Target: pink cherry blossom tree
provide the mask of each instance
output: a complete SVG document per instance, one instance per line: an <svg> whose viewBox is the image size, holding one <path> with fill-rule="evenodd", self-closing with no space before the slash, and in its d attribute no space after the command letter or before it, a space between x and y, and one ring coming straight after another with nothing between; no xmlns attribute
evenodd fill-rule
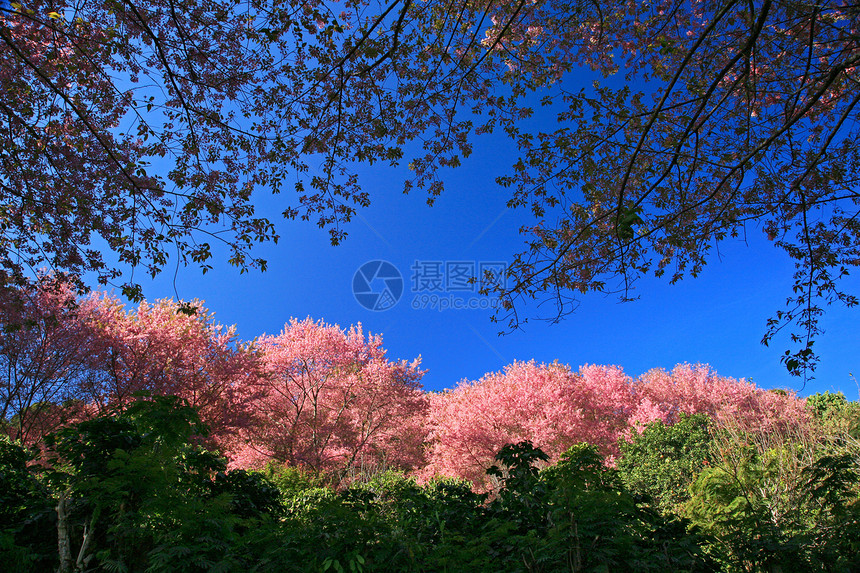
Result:
<svg viewBox="0 0 860 573"><path fill-rule="evenodd" d="M263 393L253 404L257 423L247 427L245 445L234 454L239 463L252 463L270 459L333 473L342 478L357 467L378 464L407 469L416 467L422 460L427 399L420 387L421 372L418 359L412 362L388 360L380 336L365 335L359 325L347 330L308 318L302 321L293 319L278 336L262 336L254 344L264 364Z"/></svg>
<svg viewBox="0 0 860 573"><path fill-rule="evenodd" d="M404 189L425 189L430 203L443 191L443 170L463 164L479 134L494 132L512 137L521 155L499 182L512 189L509 206L529 208L536 220L522 228L530 243L512 262L502 309L515 327L522 299L551 296L555 317L574 309L577 296L595 290L628 296L637 278L651 273L674 281L700 273L718 243L757 228L797 265L789 303L766 324L765 341L790 326L795 349L782 359L795 374L816 363L812 345L826 304L858 304L840 282L860 260L857 179L860 96L860 18L855 4L841 0L620 1L616 3L528 0L473 2L353 0L349 2L240 0L125 1L120 9L109 0L16 0L0 5L0 189L3 197L0 278L18 278L42 264L76 273L95 272L101 281L115 281L128 266L158 274L176 248L180 260L209 268L213 241L225 241L231 263L243 269L266 264L249 253L252 244L278 238L274 225L254 208L258 190L295 191L298 201L284 204L284 216L314 219L337 243L347 234L344 224L373 197L360 186L357 163L409 163L412 174ZM551 123L534 123L537 104L551 111ZM92 246L96 237L108 246L118 264ZM140 297L140 288L128 281L125 293Z"/></svg>
<svg viewBox="0 0 860 573"><path fill-rule="evenodd" d="M494 456L505 444L528 440L554 458L576 443L585 442L597 445L606 456L615 453L615 441L627 427L627 419L634 406L631 381L618 367L583 366L577 374L561 363L539 364L532 362L514 362L500 372L488 374L477 381L463 381L454 389L432 395L430 416L431 440L429 464L423 473L427 475L438 473L466 478L480 488L488 487L489 483L485 472L493 463Z"/></svg>
<svg viewBox="0 0 860 573"><path fill-rule="evenodd" d="M480 490L492 487L485 473L502 445L528 440L554 458L575 443L584 442L596 445L610 462L617 451L617 440L655 420L674 424L679 413L706 413L717 422L717 426L758 433L802 426L808 420L803 401L790 392L767 391L745 381L719 376L706 365L679 365L670 372L655 369L634 380L617 367L587 365L575 373L566 365L516 362L500 372L488 374L476 381L463 381L454 389L431 395L429 464L420 472L425 478L438 473L470 479Z"/></svg>
<svg viewBox="0 0 860 573"><path fill-rule="evenodd" d="M631 424L640 425L656 420L672 424L682 412L687 414L706 413L718 423L752 431L769 431L801 424L807 417L804 400L798 399L793 392L767 391L745 380L719 376L707 365L680 364L670 372L660 369L654 369L640 376L635 382L635 392L637 405L630 418Z"/></svg>
<svg viewBox="0 0 860 573"><path fill-rule="evenodd" d="M75 416L85 396L83 390L101 376L94 341L86 325L90 317L91 307L78 305L78 296L68 283L52 276L43 276L25 288L17 289L0 288L0 396L0 422L6 425L5 430L14 438L30 444L58 427L64 419Z"/></svg>
<svg viewBox="0 0 860 573"><path fill-rule="evenodd" d="M89 326L100 352L99 358L104 374L98 382L85 388L89 402L99 407L128 403L137 392L145 391L155 395L173 395L181 397L197 410L217 441L229 441L232 434L249 423L248 406L255 391L258 374L258 361L255 353L239 340L233 327L225 327L215 321L214 314L206 309L200 300L187 303L161 299L151 304L144 301L128 311L115 297L103 294L93 294L82 304L91 310Z"/></svg>

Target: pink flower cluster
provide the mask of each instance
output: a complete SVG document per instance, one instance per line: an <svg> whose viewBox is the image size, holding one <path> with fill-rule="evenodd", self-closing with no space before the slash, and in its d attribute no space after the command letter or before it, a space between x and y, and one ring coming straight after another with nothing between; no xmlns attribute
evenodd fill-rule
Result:
<svg viewBox="0 0 860 573"><path fill-rule="evenodd" d="M345 329L310 319L290 321L279 335L264 335L250 344L239 341L233 329L218 325L200 301L181 303L164 300L127 310L115 297L97 293L78 300L71 288L47 280L41 286L15 296L0 296L0 323L8 326L0 334L0 371L8 374L0 386L0 407L12 435L32 444L63 424L90 417L139 398L140 393L180 396L196 407L212 431L211 442L229 457L231 467L258 468L270 461L302 466L346 480L357 471L398 468L426 478L441 474L470 479L479 490L491 487L485 473L500 447L528 439L554 458L579 441L596 445L611 461L620 439L656 420L672 424L680 414L706 413L718 423L754 432L780 431L805 420L804 402L793 394L765 391L746 381L719 376L706 365L679 365L670 372L654 369L633 380L617 366L586 365L575 371L560 363L515 362L504 369L439 393L422 391L420 361L389 360L379 335L365 334L360 325Z"/></svg>
<svg viewBox="0 0 860 573"><path fill-rule="evenodd" d="M629 378L619 367L586 365L577 372L562 364L539 364L532 362L514 362L501 372L489 374L477 381L463 381L456 388L431 396L429 464L421 473L426 476L441 474L471 479L478 489L490 486L485 473L497 451L507 443L529 440L554 458L576 443L587 442L598 446L610 459L617 451L618 439L656 420L672 424L680 413L707 413L719 423L732 423L753 431L799 423L805 419L804 401L794 395L765 391L748 382L719 376L706 365L680 365L671 371L652 370L636 379Z"/></svg>

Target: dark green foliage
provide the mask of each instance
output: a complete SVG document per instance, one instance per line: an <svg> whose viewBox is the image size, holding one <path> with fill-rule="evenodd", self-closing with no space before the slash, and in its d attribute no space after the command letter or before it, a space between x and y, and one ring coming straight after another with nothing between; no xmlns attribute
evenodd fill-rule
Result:
<svg viewBox="0 0 860 573"><path fill-rule="evenodd" d="M206 430L193 409L174 397L157 397L134 402L122 411L88 420L62 430L47 440L49 457L54 465L44 478L58 501L57 518L60 539L66 539L69 550L65 555L60 551L58 569L62 572L78 568L114 571L168 571L241 570L248 565L246 557L240 554L239 532L247 529L251 518L262 518L278 511L278 491L262 477L239 472L227 472L223 458L192 444L195 436L204 436Z"/></svg>
<svg viewBox="0 0 860 573"><path fill-rule="evenodd" d="M671 425L665 425L660 420L647 424L641 434L635 434L628 440L622 440L619 444L620 455L618 467L623 482L634 494L650 498L658 509L665 513L671 512L689 498L687 489L699 472L711 462L710 418L703 414L689 415L681 414L677 422Z"/></svg>
<svg viewBox="0 0 860 573"><path fill-rule="evenodd" d="M39 485L28 470L27 465L31 457L28 451L18 444L14 443L5 435L0 435L0 524L6 525L16 523L26 515L39 497L38 493Z"/></svg>
<svg viewBox="0 0 860 573"><path fill-rule="evenodd" d="M500 478L504 483L504 487L509 493L527 488L533 484L539 473L536 464L549 461L549 457L541 450L528 441L524 441L517 444L507 444L496 454L495 459L503 465L504 471L494 464L487 470L487 474Z"/></svg>
<svg viewBox="0 0 860 573"><path fill-rule="evenodd" d="M706 549L721 562L725 571L790 571L801 572L830 571L847 572L860 570L860 504L858 500L857 453L844 451L834 456L813 443L797 444L789 440L766 446L733 444L736 449L702 472L690 488L691 496L683 511L697 527L712 537Z"/></svg>
<svg viewBox="0 0 860 573"><path fill-rule="evenodd" d="M815 394L807 398L806 406L816 419L825 425L829 433L835 435L846 434L854 438L860 438L860 403L855 401L851 402L840 392L836 393L826 392Z"/></svg>
<svg viewBox="0 0 860 573"><path fill-rule="evenodd" d="M512 542L522 535L529 536L546 527L546 512L550 492L545 481L541 477L536 464L548 461L548 456L529 442L505 445L494 458L502 464L501 468L495 465L488 469L487 473L500 479L502 486L497 498L490 507L497 520L504 520L503 528L510 528L509 534Z"/></svg>
<svg viewBox="0 0 860 573"><path fill-rule="evenodd" d="M625 490L616 471L605 466L596 448L586 444L576 445L563 454L558 462L537 473L522 466L541 457L530 450L531 444L519 444L512 450L503 450L497 458L503 462L509 460L519 465L508 468L508 474L516 479L506 479L498 497L488 508L494 519L489 525L498 528L486 537L494 541L491 546L505 563L508 571L708 571L710 566L697 547L694 537L688 536L682 527L671 527L657 514L637 504L633 496Z"/></svg>
<svg viewBox="0 0 860 573"><path fill-rule="evenodd" d="M815 416L820 419L827 419L840 414L848 407L849 403L842 392L834 393L826 391L822 393L817 393L808 397L806 403L807 409Z"/></svg>
<svg viewBox="0 0 860 573"><path fill-rule="evenodd" d="M54 554L56 550L55 526L53 520L52 505L47 490L27 468L32 457L30 452L4 435L0 435L0 570L8 571L49 570L55 566Z"/></svg>
<svg viewBox="0 0 860 573"><path fill-rule="evenodd" d="M224 493L230 497L230 509L233 514L243 518L258 518L269 515L275 515L281 512L280 492L277 486L260 473L249 472L240 469L227 472L218 472L209 489L209 495L216 498Z"/></svg>
<svg viewBox="0 0 860 573"><path fill-rule="evenodd" d="M0 571L291 572L406 572L551 573L559 572L860 571L860 515L857 444L849 439L819 439L808 433L754 436L721 432L710 436L707 417L682 417L673 427L655 423L623 445L618 470L607 466L595 447L582 443L571 448L553 464L541 450L527 441L503 447L490 471L500 487L491 495L474 493L469 482L440 477L424 484L397 472L382 472L338 491L321 476L295 467L271 465L261 472L226 471L223 459L193 443L206 432L194 411L175 398L145 399L126 408L64 429L50 439L45 467L28 465L29 453L5 439L0 445ZM691 498L682 504L677 491L692 479ZM67 539L69 550L58 552L58 540Z"/></svg>
<svg viewBox="0 0 860 573"><path fill-rule="evenodd" d="M327 487L308 488L295 492L287 502L287 517L267 539L257 538L255 547L266 556L257 566L261 571L456 571L474 558L473 542L484 517L483 496L473 493L469 484L458 480L439 479L422 486L396 472L385 472L364 483L359 483L339 492Z"/></svg>

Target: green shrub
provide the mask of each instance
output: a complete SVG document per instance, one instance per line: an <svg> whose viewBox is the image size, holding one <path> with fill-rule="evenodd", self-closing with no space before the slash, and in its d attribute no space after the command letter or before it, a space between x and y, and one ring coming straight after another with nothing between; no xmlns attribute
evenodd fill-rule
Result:
<svg viewBox="0 0 860 573"><path fill-rule="evenodd" d="M664 513L674 512L679 505L689 499L687 489L699 473L711 463L711 422L708 416L701 414L690 416L682 413L677 422L671 425L665 425L660 420L647 424L641 433L635 434L628 440L622 440L619 444L620 455L618 466L622 481L634 494L650 498L658 509Z"/></svg>

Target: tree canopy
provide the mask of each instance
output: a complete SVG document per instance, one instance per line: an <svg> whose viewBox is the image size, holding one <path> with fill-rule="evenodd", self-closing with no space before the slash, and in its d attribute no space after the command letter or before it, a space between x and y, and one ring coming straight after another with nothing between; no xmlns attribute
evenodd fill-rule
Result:
<svg viewBox="0 0 860 573"><path fill-rule="evenodd" d="M536 222L523 228L526 249L513 259L501 317L512 328L523 323L522 305L532 298L554 301L553 320L574 309L577 295L590 291L617 292L628 298L637 278L654 273L674 281L699 274L720 241L758 230L796 262L794 290L766 326L765 343L787 326L797 347L783 358L791 372L816 364L812 346L825 305L858 301L839 281L858 263L857 114L860 53L857 6L840 0L626 1L614 4L528 0L513 2L376 1L271 3L259 0L120 0L21 0L0 7L0 194L0 268L5 282L16 283L41 264L70 274L95 273L102 282L121 280L128 296L142 295L128 268L158 274L171 256L209 269L214 243L229 247L229 261L243 270L266 263L251 253L253 243L278 239L274 224L254 210L258 194L293 188L296 196L283 199L283 215L313 220L338 243L352 214L371 200L355 174L358 163L409 161L412 174L404 189L425 189L430 203L443 189L443 168L458 166L470 153L476 135L499 130L515 140L522 156L498 182L511 188L510 206L531 209ZM551 126L528 123L539 104L557 117ZM588 68L598 80L585 87L578 80Z"/></svg>

